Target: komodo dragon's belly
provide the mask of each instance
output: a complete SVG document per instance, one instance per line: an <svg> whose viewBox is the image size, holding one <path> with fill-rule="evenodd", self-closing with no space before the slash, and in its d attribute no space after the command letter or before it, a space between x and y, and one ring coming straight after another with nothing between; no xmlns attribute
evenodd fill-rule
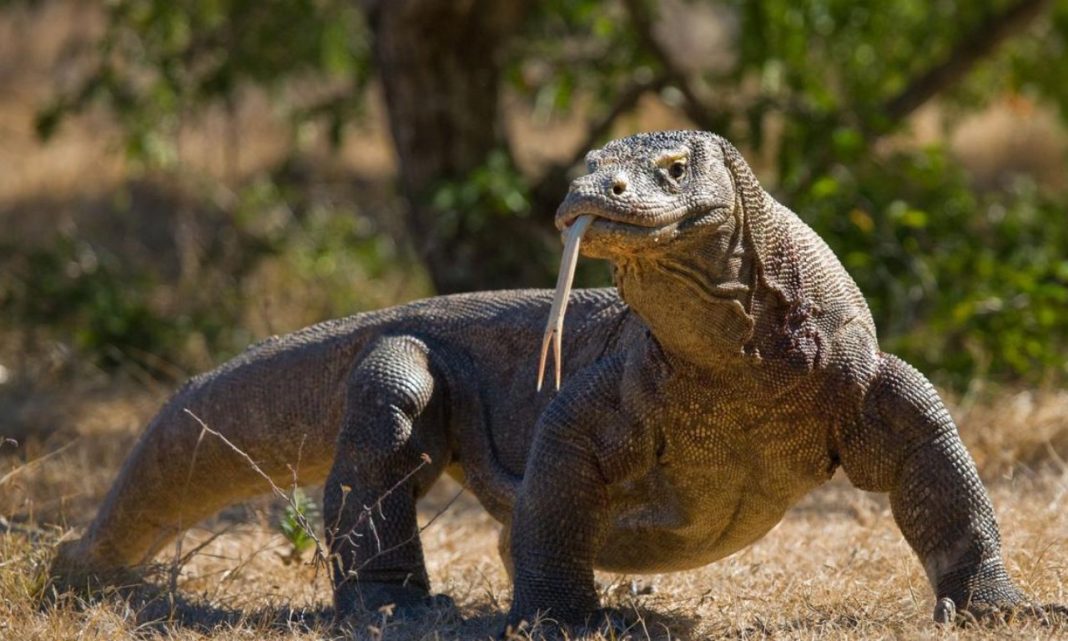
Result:
<svg viewBox="0 0 1068 641"><path fill-rule="evenodd" d="M597 566L604 570L641 573L682 570L702 566L733 553L762 537L781 520L786 510L804 494L830 477L835 467L826 450L826 425L802 411L776 408L747 421L730 412L668 421L667 443L656 467L642 478L609 487L611 523L609 536L598 555Z"/></svg>

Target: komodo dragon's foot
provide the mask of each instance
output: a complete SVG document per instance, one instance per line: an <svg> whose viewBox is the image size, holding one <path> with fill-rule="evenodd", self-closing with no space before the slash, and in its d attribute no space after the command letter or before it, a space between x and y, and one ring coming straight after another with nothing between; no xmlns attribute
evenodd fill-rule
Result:
<svg viewBox="0 0 1068 641"><path fill-rule="evenodd" d="M434 611L446 610L452 617L460 618L459 611L451 597L443 594L430 594L424 589L419 587L389 583L361 582L358 587L346 591L343 600L345 605L339 605L335 615L335 624L342 626L368 621L378 621L384 615L392 619L415 619Z"/></svg>
<svg viewBox="0 0 1068 641"><path fill-rule="evenodd" d="M1068 625L1068 606L1056 603L1041 605L1027 599L996 601L981 601L975 598L969 601L962 607L958 607L954 600L948 597L942 597L936 603L933 615L935 622L941 624L953 624L959 626L1010 624L1017 621L1028 620L1036 621L1043 625Z"/></svg>

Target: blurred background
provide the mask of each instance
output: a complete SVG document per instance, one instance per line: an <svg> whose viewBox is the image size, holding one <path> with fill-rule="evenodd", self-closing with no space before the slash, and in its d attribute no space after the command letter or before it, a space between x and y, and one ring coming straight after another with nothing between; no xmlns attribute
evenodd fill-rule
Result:
<svg viewBox="0 0 1068 641"><path fill-rule="evenodd" d="M490 288L552 286L560 245L550 220L586 150L610 138L642 130L697 127L722 133L742 149L768 190L826 238L868 297L886 349L909 359L945 388L965 395L987 385L1050 389L1068 375L1068 173L1068 2L1037 0L851 2L847 0L564 0L495 2L486 0L0 0L0 434L16 438L61 424L87 396L95 403L120 389L168 390L187 376L221 362L258 338L326 319L438 293ZM609 284L606 265L584 260L580 283Z"/></svg>

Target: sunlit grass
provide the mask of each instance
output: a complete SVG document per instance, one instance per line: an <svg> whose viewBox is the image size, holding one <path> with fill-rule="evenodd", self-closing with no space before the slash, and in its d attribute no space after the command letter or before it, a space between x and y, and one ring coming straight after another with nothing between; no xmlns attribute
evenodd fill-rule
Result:
<svg viewBox="0 0 1068 641"><path fill-rule="evenodd" d="M73 593L41 608L44 572L59 536L73 534L62 522L84 523L117 467L121 454L153 407L152 395L129 385L125 405L114 396L101 401L124 428L120 436L94 414L92 397L69 406L82 409L86 418L70 415L71 428L82 435L50 459L28 467L16 454L0 460L0 475L19 468L3 488L5 527L0 536L0 639L82 638L89 641L157 636L180 639L320 639L347 634L330 627L330 589L327 574L308 563L293 563L292 546L276 525L283 507L263 500L229 511L183 538L183 553L205 544L184 566L173 567L176 552L171 548L156 559L162 567L153 580L157 594L110 595L88 602ZM895 527L885 496L856 492L841 475L800 502L766 538L732 557L696 571L650 576L598 575L603 601L629 620L631 637L840 639L919 638L1061 638L1068 630L1064 624L1047 629L1025 621L1009 629L941 630L930 621L933 599L921 568ZM1057 392L1002 392L954 411L988 482L1001 524L1007 565L1022 587L1043 602L1068 600L1068 471L1056 449L1068 432L1068 398ZM499 632L511 589L496 552L496 525L466 494L423 533L434 588L455 598L463 621L448 611L432 612L417 621L397 621L382 612L357 625L359 637L393 639L486 638ZM432 492L422 507L424 523L446 504L455 488L444 485ZM102 443L120 451L103 456Z"/></svg>

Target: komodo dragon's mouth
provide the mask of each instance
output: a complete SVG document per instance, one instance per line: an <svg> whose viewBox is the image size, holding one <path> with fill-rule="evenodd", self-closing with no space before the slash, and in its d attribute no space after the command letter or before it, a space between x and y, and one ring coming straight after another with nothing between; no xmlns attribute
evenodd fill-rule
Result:
<svg viewBox="0 0 1068 641"><path fill-rule="evenodd" d="M598 207L593 211L586 206L573 212L569 212L559 217L557 224L560 229L566 230L583 217L595 218L602 224L608 224L643 229L653 229L661 227L675 221L655 218L645 218L628 214L623 214L607 209Z"/></svg>
<svg viewBox="0 0 1068 641"><path fill-rule="evenodd" d="M557 217L557 226L564 234L565 244L549 316L542 342L537 377L537 390L541 391L549 347L553 344L555 387L559 391L562 372L562 339L563 321L571 289L581 242L584 235L595 224L598 232L605 232L617 238L626 238L644 244L660 244L681 233L689 233L694 228L709 224L717 226L722 222L729 207L712 207L699 215L687 217L680 214L657 217L642 217L628 216L584 203Z"/></svg>
<svg viewBox="0 0 1068 641"><path fill-rule="evenodd" d="M670 232L681 221L672 219L666 223L661 220L645 221L604 211L591 212L587 210L570 214L557 220L558 227L564 232L565 244L553 299L541 347L537 378L537 390L541 391L549 347L553 345L555 389L559 390L562 376L562 339L563 323L574 276L582 238L594 222L607 231L646 238Z"/></svg>

